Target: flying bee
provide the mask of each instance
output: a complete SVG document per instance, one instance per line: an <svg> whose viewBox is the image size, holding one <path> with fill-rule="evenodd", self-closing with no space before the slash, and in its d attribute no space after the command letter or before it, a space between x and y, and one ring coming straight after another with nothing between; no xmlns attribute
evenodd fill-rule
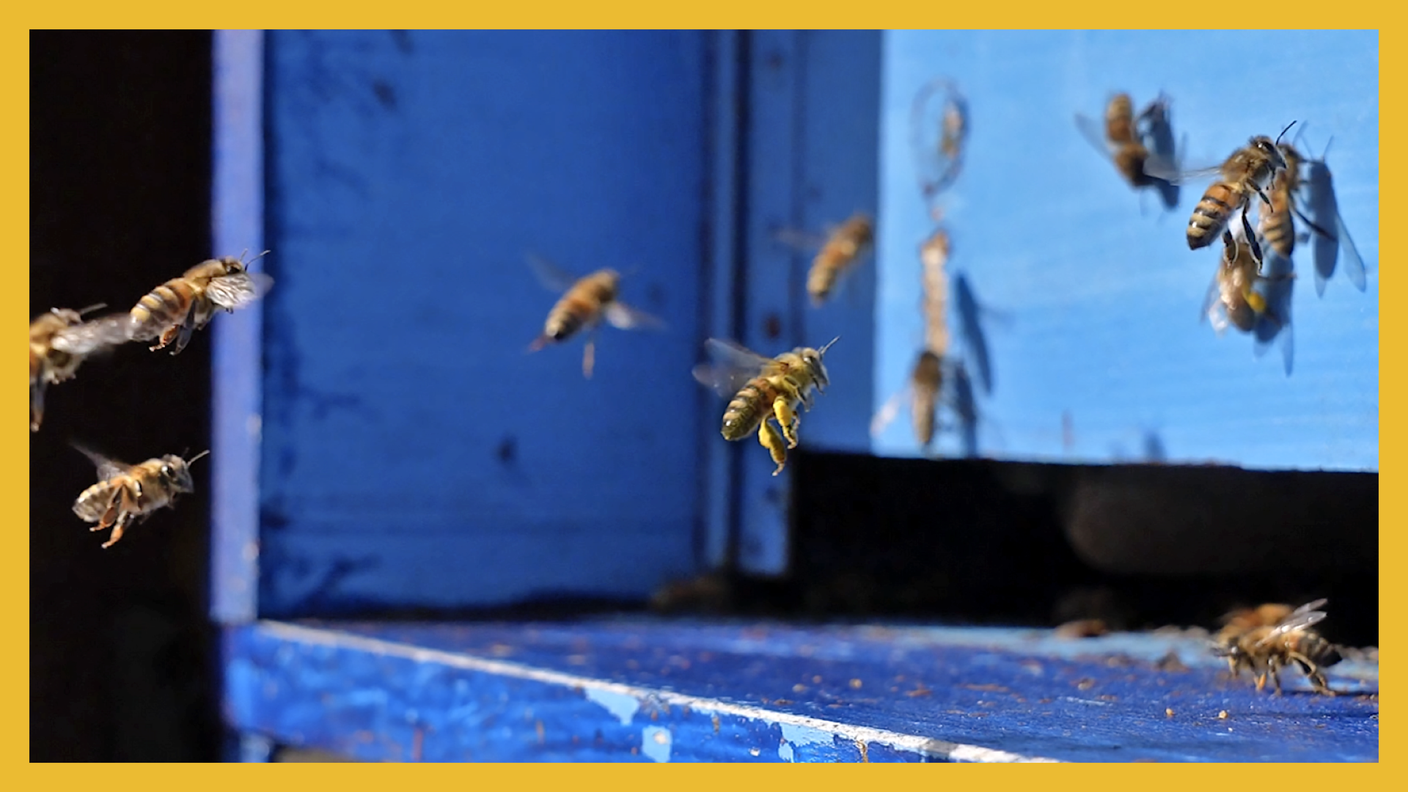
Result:
<svg viewBox="0 0 1408 792"><path fill-rule="evenodd" d="M110 538L101 546L106 549L120 540L125 530L133 524L144 522L156 509L173 506L178 495L195 491L188 466L210 452L203 452L187 461L173 454L151 459L136 465L128 465L81 447L75 447L95 464L99 481L82 492L72 506L75 514L85 521L97 523L90 531L100 531L112 526Z"/></svg>
<svg viewBox="0 0 1408 792"><path fill-rule="evenodd" d="M204 328L217 310L232 312L253 302L268 292L274 280L264 273L249 272L243 257L227 256L219 259L209 259L185 271L181 276L167 281L143 297L130 311L132 340L160 339L150 349L154 351L169 347L173 355L180 353L188 343L194 331ZM264 250L255 260L269 252Z"/></svg>
<svg viewBox="0 0 1408 792"><path fill-rule="evenodd" d="M1256 690L1262 691L1269 674L1277 695L1281 694L1279 671L1283 667L1297 666L1306 674L1316 692L1328 695L1336 695L1329 687L1322 669L1336 664L1342 659L1337 647L1309 628L1325 618L1327 614L1319 610L1327 601L1321 599L1303 605L1271 624L1256 626L1243 631L1222 633L1214 649L1215 654L1227 658L1232 675L1237 678L1244 667L1256 675Z"/></svg>
<svg viewBox="0 0 1408 792"><path fill-rule="evenodd" d="M949 188L957 178L961 170L969 130L967 102L955 84L949 79L941 78L927 83L916 95L911 108L910 132L912 152L922 195L928 202Z"/></svg>
<svg viewBox="0 0 1408 792"><path fill-rule="evenodd" d="M1265 204L1272 203L1266 191L1278 173L1286 169L1287 164L1278 146L1280 139L1296 122L1292 121L1275 140L1263 135L1251 137L1248 144L1236 150L1219 167L1178 173L1176 166L1155 161L1146 166L1155 175L1177 184L1214 175L1219 179L1208 187L1193 212L1186 230L1186 240L1191 251L1210 245L1218 239L1235 213L1247 207L1253 195L1259 196Z"/></svg>
<svg viewBox="0 0 1408 792"><path fill-rule="evenodd" d="M79 311L55 308L37 318L31 323L29 332L30 352L30 415L31 432L38 431L43 419L45 393L48 385L71 380L85 359L129 340L129 323L127 314L115 314L88 322L81 321L84 314L104 307L101 303Z"/></svg>
<svg viewBox="0 0 1408 792"><path fill-rule="evenodd" d="M1144 109L1136 119L1133 102L1129 94L1121 92L1114 95L1107 104L1103 126L1085 115L1077 113L1075 119L1078 128L1086 139L1113 162L1120 175L1135 189L1150 187L1157 188L1166 207L1171 208L1177 204L1178 188L1163 178L1151 174L1146 167L1155 155L1170 163L1176 162L1176 153L1173 149L1173 137L1167 110L1167 100L1161 96ZM1156 155L1151 153L1146 137L1157 147ZM1141 121L1149 124L1147 133L1138 125Z"/></svg>
<svg viewBox="0 0 1408 792"><path fill-rule="evenodd" d="M659 318L631 307L618 299L621 274L612 269L602 269L580 278L575 278L546 259L529 254L528 261L536 276L545 287L563 294L549 312L542 334L531 343L528 352L536 351L550 344L564 342L583 330L587 331L583 361L584 377L591 378L594 367L594 350L595 332L602 319L618 329L647 328L661 329L665 325Z"/></svg>
<svg viewBox="0 0 1408 792"><path fill-rule="evenodd" d="M777 476L785 466L787 448L795 448L798 444L797 430L800 420L795 408L800 404L809 411L815 401L813 391L822 392L830 383L823 361L824 354L839 338L833 340L819 349L800 347L772 358L765 357L734 343L711 338L704 344L713 362L697 366L693 373L696 380L731 400L723 416L722 435L728 441L739 440L756 429L760 444L767 448L777 466L772 475ZM773 418L781 432L770 423Z"/></svg>
<svg viewBox="0 0 1408 792"><path fill-rule="evenodd" d="M873 228L870 218L863 213L857 213L831 231L814 260L807 276L807 290L814 306L819 306L829 299L838 283L856 263L872 249L874 239Z"/></svg>

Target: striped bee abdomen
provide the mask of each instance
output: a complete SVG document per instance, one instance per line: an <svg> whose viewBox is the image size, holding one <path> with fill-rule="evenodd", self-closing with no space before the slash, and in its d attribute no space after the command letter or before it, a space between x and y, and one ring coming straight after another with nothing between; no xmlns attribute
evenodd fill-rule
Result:
<svg viewBox="0 0 1408 792"><path fill-rule="evenodd" d="M766 416L766 412L774 399L764 381L755 380L746 384L735 396L724 413L722 425L722 434L725 439L731 441L741 439L754 431Z"/></svg>
<svg viewBox="0 0 1408 792"><path fill-rule="evenodd" d="M165 329L182 323L190 310L195 297L195 289L183 279L177 278L160 285L144 296L130 312L132 323L132 337L136 340L148 340L160 336Z"/></svg>
<svg viewBox="0 0 1408 792"><path fill-rule="evenodd" d="M1208 245L1219 237L1219 233L1226 225L1228 218L1236 207L1227 200L1236 198L1225 184L1214 184L1205 194L1195 208L1186 231L1189 248L1194 250Z"/></svg>

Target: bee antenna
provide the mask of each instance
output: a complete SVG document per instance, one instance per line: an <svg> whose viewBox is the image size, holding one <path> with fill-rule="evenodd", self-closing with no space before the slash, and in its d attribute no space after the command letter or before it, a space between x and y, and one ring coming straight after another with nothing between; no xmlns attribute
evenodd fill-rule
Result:
<svg viewBox="0 0 1408 792"><path fill-rule="evenodd" d="M242 263L246 266L254 262L271 252L270 250L265 250L248 261L244 261L244 256L248 253L247 247L242 253L240 258Z"/></svg>
<svg viewBox="0 0 1408 792"><path fill-rule="evenodd" d="M818 350L818 355L824 355L827 350L839 340L839 336L838 336Z"/></svg>
<svg viewBox="0 0 1408 792"><path fill-rule="evenodd" d="M99 310L106 307L106 303L102 302L85 307L76 312L81 316L85 315L93 311Z"/></svg>
<svg viewBox="0 0 1408 792"><path fill-rule="evenodd" d="M209 454L211 450L207 449L207 450L200 453L188 460L187 461L187 465L191 464L195 461Z"/></svg>
<svg viewBox="0 0 1408 792"><path fill-rule="evenodd" d="M1275 142L1279 144L1282 137L1289 129L1297 123L1294 119L1291 123L1286 126L1278 136Z"/></svg>

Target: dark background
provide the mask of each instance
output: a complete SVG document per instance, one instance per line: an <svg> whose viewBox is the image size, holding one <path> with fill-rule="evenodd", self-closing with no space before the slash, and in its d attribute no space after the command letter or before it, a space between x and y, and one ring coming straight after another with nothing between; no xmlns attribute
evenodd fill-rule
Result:
<svg viewBox="0 0 1408 792"><path fill-rule="evenodd" d="M93 534L71 511L72 501L97 478L90 462L66 444L76 440L123 461L138 462L159 454L203 451L209 443L210 337L203 332L176 358L133 344L84 365L75 380L48 388L44 426L30 439L31 761L216 760L218 733L209 661L213 635L205 619L208 555L208 468L195 463L195 494L130 531L119 543L103 551L106 534ZM31 317L54 307L78 308L104 301L112 311L126 311L147 291L210 255L211 35L207 32L37 32L31 32Z"/></svg>
<svg viewBox="0 0 1408 792"><path fill-rule="evenodd" d="M976 461L879 459L799 451L794 458L792 576L771 582L726 577L657 599L657 608L807 619L902 618L990 624L1056 624L1069 619L1098 616L1116 628L1141 629L1169 624L1213 626L1219 613L1239 604L1331 597L1326 637L1359 646L1377 643L1377 474L1258 473L1213 467L1027 465ZM44 427L31 438L31 761L210 761L220 757L213 631L206 618L209 532L207 467L194 466L196 493L132 531L108 551L70 510L75 496L95 480L91 464L67 444L77 440L124 461L205 449L209 443L210 335L201 332L177 358L133 344L85 364L76 380L49 388ZM155 286L210 255L210 33L198 32L33 32L31 36L31 313L103 302L122 312ZM557 603L477 616L555 617L640 603Z"/></svg>

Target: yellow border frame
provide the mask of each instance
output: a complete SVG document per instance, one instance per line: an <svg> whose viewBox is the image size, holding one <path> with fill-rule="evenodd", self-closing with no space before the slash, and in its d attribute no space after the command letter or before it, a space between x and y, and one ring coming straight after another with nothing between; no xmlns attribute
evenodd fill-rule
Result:
<svg viewBox="0 0 1408 792"><path fill-rule="evenodd" d="M1376 23L1367 3L1350 9L1296 0L1263 6L1096 2L1055 6L1021 0L999 6L918 4L880 10L852 4L786 1L763 4L730 0L710 5L708 14L689 13L699 6L552 3L514 13L496 5L427 8L401 13L396 25L373 23L379 17L341 5L305 4L299 8L253 0L220 8L229 19L217 20L191 5L169 6L175 15L127 4L72 2L46 8L47 13L31 14L25 30L6 36L0 57L10 65L2 70L4 105L25 107L24 117L5 125L6 179L21 182L12 196L25 195L0 213L5 238L29 240L29 29L37 28L201 27L196 22L252 27L255 21L281 20L275 27L599 27L726 27L725 22L756 28L817 27L998 27L1047 28L1138 26L1137 17L1153 28L1179 21L1270 23L1272 28L1328 21L1335 27L1379 28L1380 48L1381 128L1397 129L1396 72L1392 33ZM5 597L11 636L24 624L25 642L5 653L13 669L3 675L12 705L5 708L11 724L4 752L28 763L28 627L29 610L28 533L14 541L23 545L24 553L4 553L6 587L16 596ZM512 787L548 783L563 787L596 786L615 789L632 771L624 767L529 767L506 769L489 765L465 770L430 770L449 783L465 783L465 772L478 782ZM27 455L7 445L29 434L21 419L19 382L4 392L15 401L0 412L14 419L4 438L6 475L0 477L4 502L25 502L28 517ZM1167 784L1211 783L1224 789L1273 782L1266 769L1251 766L1181 771L1178 776L1141 774L1141 787L1159 778ZM1252 102L1259 90L1295 90L1294 85L1275 84L1275 75L1259 74L1252 52L1230 52L1225 62L1208 66L1227 70L1229 99L1240 82ZM781 782L776 770L707 767L653 771L673 774L672 783L699 787L742 778ZM1403 539L1394 530L1382 535L1380 554L1382 625L1391 624L1403 589L1383 559L1400 559ZM1379 771L1355 767L1327 767L1323 771L1284 767L1275 773L1295 773L1293 784L1307 788L1324 784L1356 785ZM352 765L328 765L314 771L286 764L285 777L301 782L314 776L341 789L380 780ZM0 270L0 299L8 316L27 316L28 269L14 266ZM1397 434L1404 424L1381 410L1381 468L1391 469ZM1397 357L1397 343L1383 343L1404 331L1393 313L1383 316L1380 333L1381 360ZM1381 523L1396 524L1405 502L1391 489L1381 504ZM1380 364L1380 405L1394 403L1402 387ZM1114 781L1106 774L1142 772L1130 768L1064 771L1093 775L1070 783ZM1381 160L1381 180L1394 184L1402 162L1392 155ZM852 788L857 777L846 771L826 777L838 790ZM190 770L133 771L176 781ZM1381 216L1391 216L1396 191L1381 194ZM109 770L98 770L91 779L95 786L114 783ZM54 769L29 769L23 776L53 778ZM1381 245L1378 261L1391 261L1391 238ZM1396 645L1389 631L1382 631L1381 648ZM935 783L927 776L905 775L913 783ZM1046 774L1041 786L1061 782ZM22 465L27 474L24 483L16 474ZM1380 756L1392 755L1380 740ZM1384 268L1388 272L1391 285L1395 266ZM821 784L820 775L806 781ZM1198 773L1196 781L1183 773Z"/></svg>

